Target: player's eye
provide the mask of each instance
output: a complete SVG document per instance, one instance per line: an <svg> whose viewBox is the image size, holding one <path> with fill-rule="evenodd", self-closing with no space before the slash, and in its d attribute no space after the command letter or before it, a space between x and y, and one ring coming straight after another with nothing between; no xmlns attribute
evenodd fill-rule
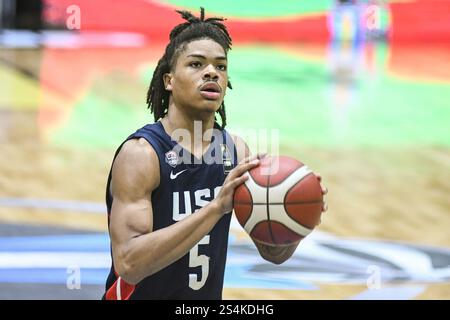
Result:
<svg viewBox="0 0 450 320"><path fill-rule="evenodd" d="M189 65L194 68L199 68L201 65L201 63L197 61L193 61L195 62L191 62Z"/></svg>
<svg viewBox="0 0 450 320"><path fill-rule="evenodd" d="M226 71L227 69L227 65L221 64L216 67L221 71Z"/></svg>

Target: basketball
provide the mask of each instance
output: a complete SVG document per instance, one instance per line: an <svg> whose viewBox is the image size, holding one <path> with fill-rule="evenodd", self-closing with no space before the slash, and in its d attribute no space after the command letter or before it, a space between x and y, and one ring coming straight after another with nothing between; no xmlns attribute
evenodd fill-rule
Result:
<svg viewBox="0 0 450 320"><path fill-rule="evenodd" d="M309 168L301 162L293 158L285 156L267 156L260 160L260 165L248 172L249 178L246 182L237 188L234 195L234 208L237 219L241 225L251 237L263 243L279 245L286 245L294 243L306 237L320 221L323 205L323 196L319 180Z"/></svg>

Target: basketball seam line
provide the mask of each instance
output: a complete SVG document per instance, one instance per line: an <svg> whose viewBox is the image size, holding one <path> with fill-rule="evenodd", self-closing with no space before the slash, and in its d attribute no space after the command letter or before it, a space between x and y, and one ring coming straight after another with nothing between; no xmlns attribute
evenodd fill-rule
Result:
<svg viewBox="0 0 450 320"><path fill-rule="evenodd" d="M309 173L303 177L293 185L286 191L285 196L283 200L285 200L285 199L291 190L306 178L310 175L314 173L312 172Z"/></svg>
<svg viewBox="0 0 450 320"><path fill-rule="evenodd" d="M311 174L313 174L313 171L302 178L290 188L287 191L283 200L284 200L283 206L286 213L290 218L295 220L291 215L287 209L286 205L292 204L292 202L286 203L285 199L291 190L300 183ZM313 230L316 227L314 226L311 228L306 226L301 223L297 222L298 223L305 228ZM321 201L310 202L313 203L323 203L323 197Z"/></svg>
<svg viewBox="0 0 450 320"><path fill-rule="evenodd" d="M298 201L296 202L289 202L285 203L279 202L273 202L268 204L271 205L288 205L295 204L293 205L300 204L316 204L324 202L322 201L309 201L301 202L303 201ZM256 203L244 202L238 201L240 202L234 202L234 204L243 205L266 205L266 203Z"/></svg>
<svg viewBox="0 0 450 320"><path fill-rule="evenodd" d="M298 236L300 236L302 239L306 237L306 236L303 235L293 230L288 226L282 222L277 220L275 220L273 221L283 226L289 230L294 233ZM304 228L309 230L313 230L312 229L300 223L301 222L295 222Z"/></svg>
<svg viewBox="0 0 450 320"><path fill-rule="evenodd" d="M266 194L266 205L267 219L269 228L269 232L273 243L276 244L276 242L273 234L270 216L269 203L269 192L270 178L271 174L267 175ZM272 160L271 163L272 165ZM271 171L270 173L272 173ZM271 166L270 167L271 169Z"/></svg>
<svg viewBox="0 0 450 320"><path fill-rule="evenodd" d="M307 165L304 165L297 168L293 171L284 179L280 181L280 182L270 186L270 187L274 187L279 185L283 183L292 173ZM301 181L305 178L309 176L311 174L313 174L312 170L310 173L309 173L300 180L297 183ZM255 183L260 186L263 187L265 186L263 184L259 184L254 178ZM310 170L308 167L306 168ZM268 181L270 180L268 177ZM270 176L269 174L268 176Z"/></svg>
<svg viewBox="0 0 450 320"><path fill-rule="evenodd" d="M245 183L243 185L244 187L247 191L250 196L250 199L253 204L253 197L249 189ZM250 218L253 212L253 205L250 212L251 213L247 216L249 217L244 221L243 225L244 227ZM235 202L233 205L233 208L235 203L239 204L239 202ZM253 180L255 180L252 177L250 178ZM234 200L234 197L233 198Z"/></svg>

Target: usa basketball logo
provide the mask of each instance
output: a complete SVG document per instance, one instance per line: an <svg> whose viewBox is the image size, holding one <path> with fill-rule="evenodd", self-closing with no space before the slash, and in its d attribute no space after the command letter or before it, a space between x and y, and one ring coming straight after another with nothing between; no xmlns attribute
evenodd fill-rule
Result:
<svg viewBox="0 0 450 320"><path fill-rule="evenodd" d="M175 168L177 165L179 161L178 160L178 156L176 152L172 150L166 153L165 152L165 157L166 163L167 163L171 166Z"/></svg>
<svg viewBox="0 0 450 320"><path fill-rule="evenodd" d="M232 170L233 166L230 153L226 144L221 144L222 160L222 162L225 176L226 175L228 175L228 173Z"/></svg>

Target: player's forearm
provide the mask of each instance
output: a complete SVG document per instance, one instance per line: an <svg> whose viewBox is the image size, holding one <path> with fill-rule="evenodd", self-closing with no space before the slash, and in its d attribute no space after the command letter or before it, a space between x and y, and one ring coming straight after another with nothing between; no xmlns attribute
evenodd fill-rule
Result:
<svg viewBox="0 0 450 320"><path fill-rule="evenodd" d="M146 234L131 239L124 247L122 251L119 275L128 283L134 284L155 273L176 261L189 252L203 237L209 233L222 216L221 212L214 203L210 203L195 213L176 223L168 227Z"/></svg>

